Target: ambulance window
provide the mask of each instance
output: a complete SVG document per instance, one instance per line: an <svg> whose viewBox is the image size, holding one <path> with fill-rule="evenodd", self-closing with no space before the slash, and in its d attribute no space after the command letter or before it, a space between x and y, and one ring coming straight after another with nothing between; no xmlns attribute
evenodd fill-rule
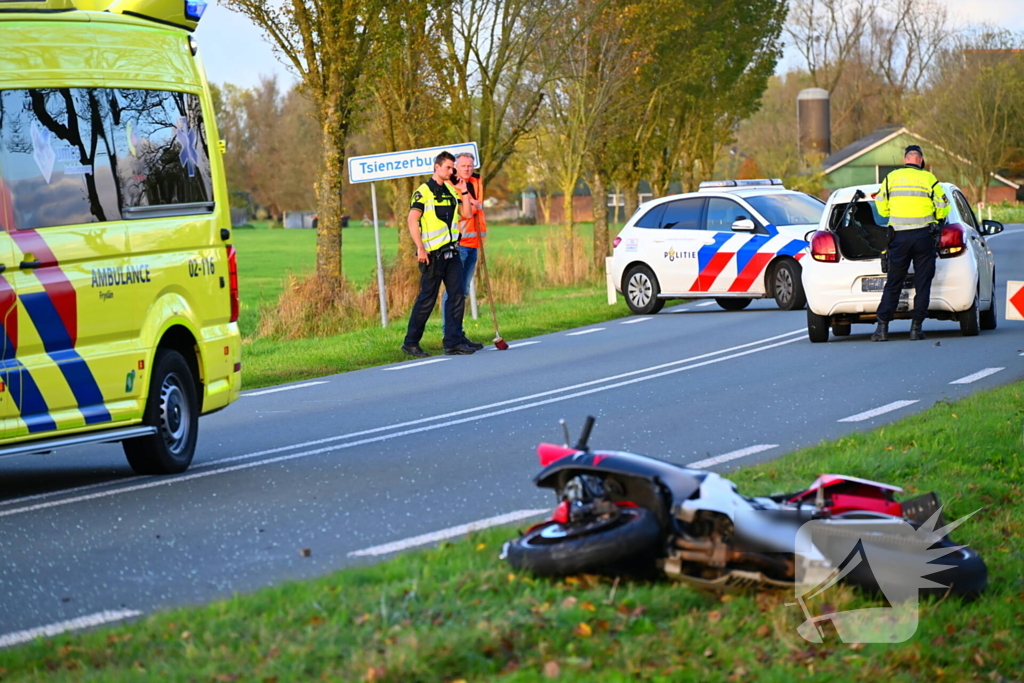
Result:
<svg viewBox="0 0 1024 683"><path fill-rule="evenodd" d="M108 91L117 168L126 218L142 217L153 213L137 210L143 207L202 204L194 212L212 211L213 194L208 146L199 96L187 93L126 89L112 89Z"/></svg>
<svg viewBox="0 0 1024 683"><path fill-rule="evenodd" d="M662 229L678 229L698 230L702 229L702 223L704 204L704 198L691 198L672 201L666 205L665 213L662 219Z"/></svg>
<svg viewBox="0 0 1024 683"><path fill-rule="evenodd" d="M5 197L10 203L6 212L12 225L4 226L8 230L24 230L121 219L109 153L111 143L104 122L107 112L99 90L66 88L41 89L0 91L0 167L6 188Z"/></svg>
<svg viewBox="0 0 1024 683"><path fill-rule="evenodd" d="M665 204L663 203L648 211L636 221L635 227L657 229L661 229L661 218L665 209Z"/></svg>

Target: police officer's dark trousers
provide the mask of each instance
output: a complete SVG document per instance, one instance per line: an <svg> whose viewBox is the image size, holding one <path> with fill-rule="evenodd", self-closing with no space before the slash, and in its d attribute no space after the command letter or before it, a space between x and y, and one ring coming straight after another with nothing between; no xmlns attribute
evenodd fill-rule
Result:
<svg viewBox="0 0 1024 683"><path fill-rule="evenodd" d="M462 263L457 250L453 248L429 252L429 264L420 263L421 278L420 283L420 291L412 309L404 344L409 345L418 345L423 335L426 323L435 305L442 282L448 295L443 313L445 334L443 344L445 349L453 348L463 342L463 320L465 304L463 285Z"/></svg>
<svg viewBox="0 0 1024 683"><path fill-rule="evenodd" d="M922 321L926 318L930 299L931 284L934 276L936 255L934 239L928 227L909 230L895 231L893 239L889 247L889 264L886 282L877 314L877 319L881 322L888 322L892 320L896 311L900 294L911 263L913 263L915 272L914 281L915 294L913 310L911 316L913 320Z"/></svg>

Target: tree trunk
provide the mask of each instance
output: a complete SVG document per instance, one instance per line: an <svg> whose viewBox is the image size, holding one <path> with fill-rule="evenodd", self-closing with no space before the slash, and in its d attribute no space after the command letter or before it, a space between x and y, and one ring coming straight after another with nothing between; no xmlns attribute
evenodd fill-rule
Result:
<svg viewBox="0 0 1024 683"><path fill-rule="evenodd" d="M610 255L610 251L606 180L601 171L593 171L590 183L593 201L593 257L594 265L598 272L602 272L604 268L604 261L606 256Z"/></svg>
<svg viewBox="0 0 1024 683"><path fill-rule="evenodd" d="M624 217L626 221L634 214L639 206L639 200L638 183L633 182L623 184L624 204Z"/></svg>
<svg viewBox="0 0 1024 683"><path fill-rule="evenodd" d="M575 181L573 183L563 187L563 218L562 222L567 258L566 264L569 269L569 274L570 282L575 283L576 279L575 275L576 271L576 256L574 253L574 248L573 229L575 220L574 212L573 193L575 186Z"/></svg>
<svg viewBox="0 0 1024 683"><path fill-rule="evenodd" d="M550 194L542 194L538 192L537 199L537 206L541 211L543 218L543 224L550 225L551 205L552 198Z"/></svg>
<svg viewBox="0 0 1024 683"><path fill-rule="evenodd" d="M323 144L320 174L316 184L318 211L316 274L327 292L340 292L342 287L342 246L341 219L344 212L342 193L346 135L342 120L343 115L335 103L321 103L321 121L323 136Z"/></svg>

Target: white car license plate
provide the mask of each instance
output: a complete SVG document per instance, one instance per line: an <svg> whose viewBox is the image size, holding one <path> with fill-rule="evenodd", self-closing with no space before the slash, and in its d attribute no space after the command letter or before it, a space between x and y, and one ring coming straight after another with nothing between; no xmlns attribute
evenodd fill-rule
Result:
<svg viewBox="0 0 1024 683"><path fill-rule="evenodd" d="M861 286L862 292L883 292L886 281L886 277L866 277L861 279ZM903 284L903 288L904 292L914 287L913 278L907 278Z"/></svg>

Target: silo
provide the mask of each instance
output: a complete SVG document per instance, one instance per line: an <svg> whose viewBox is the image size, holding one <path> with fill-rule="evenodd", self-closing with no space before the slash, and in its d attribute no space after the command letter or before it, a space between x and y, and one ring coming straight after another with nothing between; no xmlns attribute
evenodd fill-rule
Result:
<svg viewBox="0 0 1024 683"><path fill-rule="evenodd" d="M830 103L828 91L818 88L809 88L801 91L797 96L798 114L798 130L800 150L804 157L817 155L826 156L831 153L830 130Z"/></svg>

